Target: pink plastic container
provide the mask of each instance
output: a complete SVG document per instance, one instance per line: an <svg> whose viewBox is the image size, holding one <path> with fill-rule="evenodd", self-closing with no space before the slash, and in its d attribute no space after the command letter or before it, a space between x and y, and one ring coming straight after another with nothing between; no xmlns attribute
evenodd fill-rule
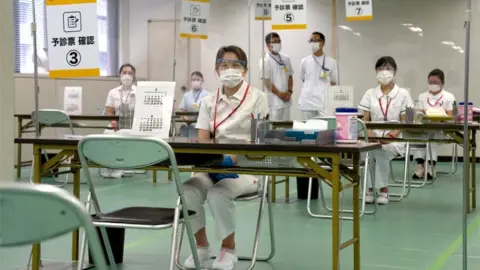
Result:
<svg viewBox="0 0 480 270"><path fill-rule="evenodd" d="M460 122L464 122L465 117L464 113L464 109L465 103L463 102L459 102L459 104L457 108L458 112L458 121ZM467 120L469 123L473 122L473 104L472 102L468 102L468 111Z"/></svg>
<svg viewBox="0 0 480 270"><path fill-rule="evenodd" d="M358 108L337 108L335 113L336 123L336 142L343 143L356 143L358 139L358 129L357 124Z"/></svg>

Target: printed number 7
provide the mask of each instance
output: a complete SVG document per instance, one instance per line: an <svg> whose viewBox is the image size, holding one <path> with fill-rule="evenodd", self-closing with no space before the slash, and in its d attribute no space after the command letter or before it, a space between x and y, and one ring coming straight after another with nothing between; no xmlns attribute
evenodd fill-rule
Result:
<svg viewBox="0 0 480 270"><path fill-rule="evenodd" d="M356 8L356 11L357 15L362 15L363 13L363 9L359 7L360 8Z"/></svg>

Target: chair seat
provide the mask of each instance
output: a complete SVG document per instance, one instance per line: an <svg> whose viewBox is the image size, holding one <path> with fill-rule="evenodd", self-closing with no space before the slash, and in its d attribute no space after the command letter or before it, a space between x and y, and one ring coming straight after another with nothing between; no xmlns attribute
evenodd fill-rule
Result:
<svg viewBox="0 0 480 270"><path fill-rule="evenodd" d="M261 197L262 195L262 194L258 192L253 192L255 193L251 193L238 196L235 200L242 201L247 201L257 199Z"/></svg>
<svg viewBox="0 0 480 270"><path fill-rule="evenodd" d="M164 208L142 207L130 207L121 209L111 212L102 214L101 216L92 216L93 222L98 223L118 223L134 225L148 225L150 226L165 225L173 223L175 210L174 208ZM196 211L189 211L189 215L194 215ZM183 214L181 211L180 215L180 219L183 219Z"/></svg>

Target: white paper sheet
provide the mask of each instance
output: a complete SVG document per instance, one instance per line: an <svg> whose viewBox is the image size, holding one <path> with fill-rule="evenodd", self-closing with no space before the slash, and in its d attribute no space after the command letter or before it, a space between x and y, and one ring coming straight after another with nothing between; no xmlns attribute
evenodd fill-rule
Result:
<svg viewBox="0 0 480 270"><path fill-rule="evenodd" d="M134 118L131 133L137 135L143 135L159 137L166 140L169 136L174 102L175 82L155 82L149 81L147 82L139 82L136 91L136 98Z"/></svg>
<svg viewBox="0 0 480 270"><path fill-rule="evenodd" d="M72 87L68 86L64 88L64 102L63 109L67 114L72 115L81 115L82 113L82 87Z"/></svg>
<svg viewBox="0 0 480 270"><path fill-rule="evenodd" d="M298 121L293 121L293 128L291 129L298 130L308 130L323 131L328 129L328 122L323 120L316 119L312 119L305 122L306 123Z"/></svg>

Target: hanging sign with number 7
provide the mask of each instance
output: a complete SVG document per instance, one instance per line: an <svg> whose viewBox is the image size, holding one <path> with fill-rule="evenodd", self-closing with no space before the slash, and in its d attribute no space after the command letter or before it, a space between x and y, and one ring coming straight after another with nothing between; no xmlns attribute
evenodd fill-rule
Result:
<svg viewBox="0 0 480 270"><path fill-rule="evenodd" d="M346 8L346 17L347 21L373 20L373 14L372 1L374 0L344 0L347 2L345 4Z"/></svg>

